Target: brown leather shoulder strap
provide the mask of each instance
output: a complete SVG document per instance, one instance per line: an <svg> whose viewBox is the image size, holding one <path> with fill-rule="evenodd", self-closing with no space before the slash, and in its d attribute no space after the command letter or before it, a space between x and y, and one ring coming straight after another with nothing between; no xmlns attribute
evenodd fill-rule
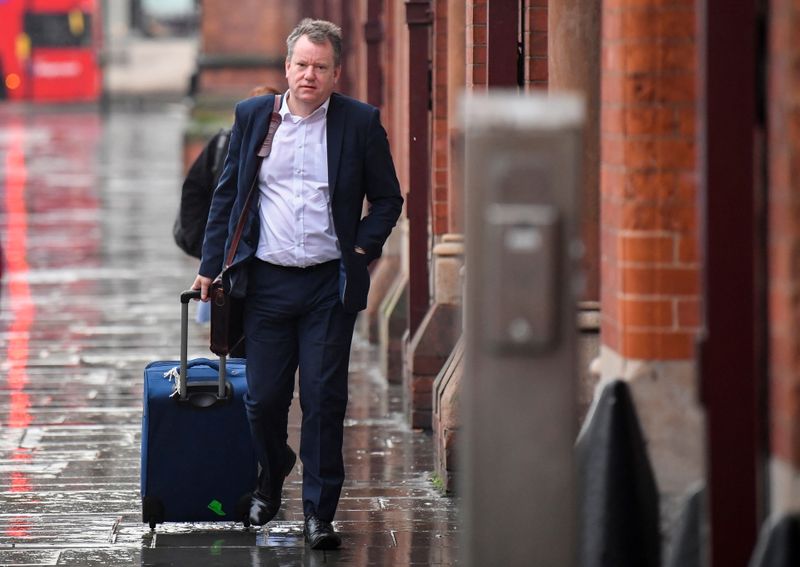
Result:
<svg viewBox="0 0 800 567"><path fill-rule="evenodd" d="M273 110L271 115L267 134L257 154L257 156L263 159L269 156L271 152L272 142L276 131L281 122L281 116L279 112L281 105L281 95L276 93Z"/></svg>

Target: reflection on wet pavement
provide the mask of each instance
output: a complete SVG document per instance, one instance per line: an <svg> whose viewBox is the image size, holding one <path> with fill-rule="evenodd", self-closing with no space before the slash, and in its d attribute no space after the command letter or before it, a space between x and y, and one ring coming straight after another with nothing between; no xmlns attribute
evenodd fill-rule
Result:
<svg viewBox="0 0 800 567"><path fill-rule="evenodd" d="M0 106L0 235L6 262L0 297L0 565L451 565L456 564L457 513L453 502L438 495L431 484L432 446L430 438L403 425L400 393L377 374L374 350L357 339L353 359L345 451L348 477L336 521L346 547L333 553L307 550L302 538L301 474L299 465L286 481L284 507L268 530L247 529L229 523L160 525L153 534L141 521L139 495L139 457L142 369L151 360L177 358L179 291L190 283L197 265L172 244L171 230L181 176L181 140L185 119L185 109L175 106L139 112L116 111L105 116L86 110ZM207 330L194 326L190 333L190 356L207 356ZM290 444L299 446L299 410L292 408Z"/></svg>

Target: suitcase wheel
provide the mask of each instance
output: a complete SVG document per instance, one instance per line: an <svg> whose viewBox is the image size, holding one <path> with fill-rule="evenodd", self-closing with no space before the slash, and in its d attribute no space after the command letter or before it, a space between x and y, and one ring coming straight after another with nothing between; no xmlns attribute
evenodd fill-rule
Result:
<svg viewBox="0 0 800 567"><path fill-rule="evenodd" d="M240 498L237 503L236 510L236 515L242 522L245 528L250 527L249 514L250 505L252 496L252 493L247 493Z"/></svg>
<svg viewBox="0 0 800 567"><path fill-rule="evenodd" d="M164 519L164 506L160 499L148 496L142 499L142 514L143 522L148 523L151 530L155 529L157 523L163 523Z"/></svg>

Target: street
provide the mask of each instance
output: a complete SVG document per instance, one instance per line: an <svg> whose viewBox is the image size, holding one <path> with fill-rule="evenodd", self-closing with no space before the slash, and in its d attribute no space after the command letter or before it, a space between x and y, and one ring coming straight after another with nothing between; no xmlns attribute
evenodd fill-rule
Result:
<svg viewBox="0 0 800 567"><path fill-rule="evenodd" d="M301 464L287 479L282 510L266 531L228 523L159 525L153 534L141 520L139 468L143 367L152 360L178 358L180 292L192 283L197 263L174 246L171 232L182 176L181 151L187 109L174 103L140 109L113 108L106 116L91 108L0 105L0 236L5 262L0 303L0 565L397 565L456 565L458 520L455 500L439 496L433 481L433 447L430 435L409 429L403 418L399 386L389 386L379 372L374 348L356 335L351 369L350 392L345 438L346 481L335 524L344 539L342 551L310 551L302 539ZM189 357L209 356L207 328L191 323ZM299 445L299 410L296 398L290 418L289 442L296 449Z"/></svg>

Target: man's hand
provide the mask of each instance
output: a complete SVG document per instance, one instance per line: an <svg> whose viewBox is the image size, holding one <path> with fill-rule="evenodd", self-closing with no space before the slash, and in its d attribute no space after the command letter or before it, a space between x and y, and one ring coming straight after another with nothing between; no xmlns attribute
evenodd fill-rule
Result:
<svg viewBox="0 0 800 567"><path fill-rule="evenodd" d="M211 284L213 280L210 278L198 275L192 285L191 289L197 289L201 290L201 300L205 302L208 301L208 291Z"/></svg>

